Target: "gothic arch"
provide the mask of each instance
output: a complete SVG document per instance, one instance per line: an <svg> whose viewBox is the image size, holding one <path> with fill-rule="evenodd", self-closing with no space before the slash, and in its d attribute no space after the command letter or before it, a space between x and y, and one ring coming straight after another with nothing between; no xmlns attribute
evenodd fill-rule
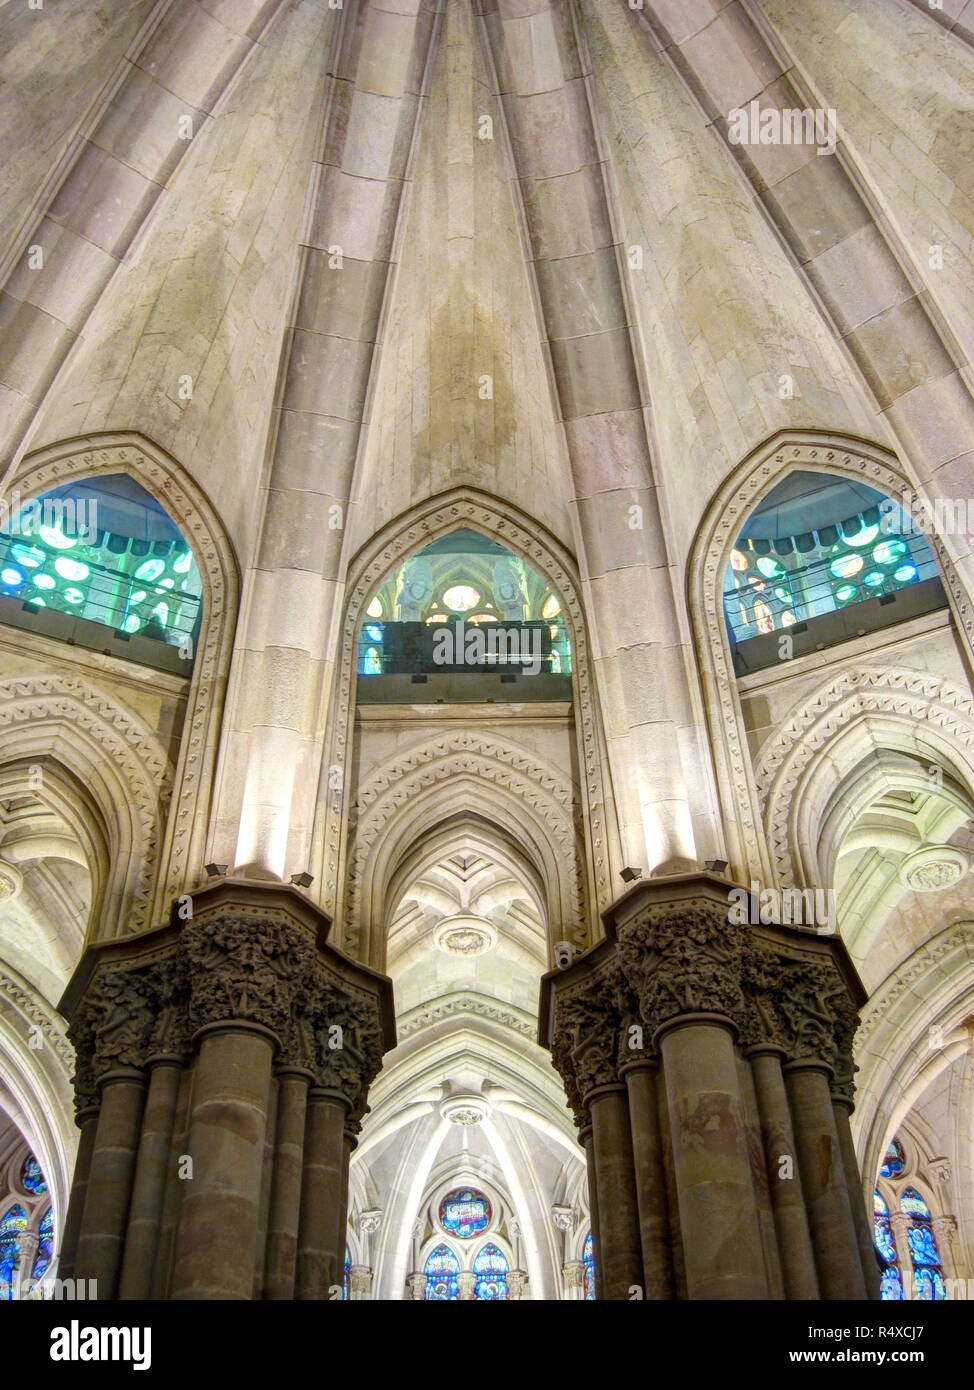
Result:
<svg viewBox="0 0 974 1390"><path fill-rule="evenodd" d="M783 886L826 887L832 883L828 864L822 864L819 852L820 832L830 799L845 775L850 774L880 746L914 755L920 750L952 770L969 795L974 795L974 700L960 687L922 671L869 667L844 669L805 701L763 746L754 766L754 782L776 881Z"/></svg>
<svg viewBox="0 0 974 1390"><path fill-rule="evenodd" d="M581 842L574 820L571 789L554 770L514 745L483 733L460 730L425 741L378 769L358 791L354 829L349 844L344 946L383 969L388 883L423 836L472 803L466 793L472 791L487 823L516 828L517 838L547 889L546 918L552 942L565 933L577 940L584 931L584 895ZM449 782L450 797L444 802L442 783Z"/></svg>
<svg viewBox="0 0 974 1390"><path fill-rule="evenodd" d="M708 507L691 551L688 568L688 594L703 693L725 823L731 872L775 883L778 864L773 860L763 831L760 801L752 770L722 605L723 578L734 542L748 516L767 493L792 471L805 470L856 478L895 498L907 490L918 492L889 451L866 441L827 433L783 431L761 445L730 474ZM955 622L969 652L974 651L974 606L938 535L927 537L939 568Z"/></svg>
<svg viewBox="0 0 974 1390"><path fill-rule="evenodd" d="M853 1122L865 1193L871 1192L870 1175L877 1173L887 1146L901 1117L897 1111L931 1062L947 1050L931 1045L929 1039L949 1045L955 1034L957 1043L963 1042L959 1030L970 1029L969 1019L974 1011L974 921L964 920L952 923L913 952L876 990L863 1012L854 1053L860 1070L857 1083L857 1104Z"/></svg>
<svg viewBox="0 0 974 1390"><path fill-rule="evenodd" d="M157 499L178 526L193 551L202 582L203 623L191 681L175 779L176 794L164 831L155 873L151 915L158 915L201 867L204 857L222 716L239 596L239 572L232 546L212 504L190 474L159 447L140 434L126 430L64 440L26 456L12 485L24 502L69 482L117 473L129 474Z"/></svg>
<svg viewBox="0 0 974 1390"><path fill-rule="evenodd" d="M323 882L324 908L336 916L344 897L342 882L348 871L342 830L351 808L348 802L349 762L354 705L356 644L368 601L381 581L410 554L443 535L464 527L477 530L510 548L543 575L559 598L572 644L574 712L579 765L584 783L580 796L587 851L583 868L584 896L591 914L608 906L613 893L612 872L618 868L611 795L605 784L608 774L578 575L571 557L561 543L512 506L469 487L459 487L420 504L370 540L349 563L341 643L319 799L324 810L315 821L314 858ZM576 923L590 938L599 931L586 913Z"/></svg>
<svg viewBox="0 0 974 1390"><path fill-rule="evenodd" d="M0 716L5 764L17 764L22 771L51 769L50 795L75 805L75 820L89 804L96 807L100 830L85 834L92 847L92 914L87 938L102 939L146 929L151 924L152 884L163 833L165 809L172 786L172 768L158 740L136 716L88 680L64 674L16 678L0 683Z"/></svg>
<svg viewBox="0 0 974 1390"><path fill-rule="evenodd" d="M78 1135L73 1118L73 1091L71 1079L74 1068L74 1055L59 1015L35 989L15 971L0 960L0 1080L4 1092L0 1104L19 1113L11 1116L32 1147L47 1178L55 1211L56 1229L60 1230L66 1211Z"/></svg>

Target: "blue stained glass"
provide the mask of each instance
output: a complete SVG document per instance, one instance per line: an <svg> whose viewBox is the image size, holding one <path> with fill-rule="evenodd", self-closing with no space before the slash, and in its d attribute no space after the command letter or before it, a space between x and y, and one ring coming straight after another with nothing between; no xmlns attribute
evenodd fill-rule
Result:
<svg viewBox="0 0 974 1390"><path fill-rule="evenodd" d="M21 1234L27 1229L27 1218L25 1210L20 1204L14 1204L0 1222L0 1297L12 1299L14 1278L20 1251Z"/></svg>
<svg viewBox="0 0 974 1390"><path fill-rule="evenodd" d="M939 1265L939 1257L936 1247L932 1229L926 1226L915 1225L909 1229L908 1234L911 1257L915 1265Z"/></svg>
<svg viewBox="0 0 974 1390"><path fill-rule="evenodd" d="M595 1301L595 1295L594 1240L590 1231L583 1246L584 1283L584 1300Z"/></svg>
<svg viewBox="0 0 974 1390"><path fill-rule="evenodd" d="M427 1259L424 1269L426 1279L425 1300L450 1301L459 1301L459 1263L455 1255L444 1245L439 1245L432 1251Z"/></svg>
<svg viewBox="0 0 974 1390"><path fill-rule="evenodd" d="M907 1235L913 1264L915 1297L920 1300L929 1301L944 1299L946 1295L942 1273L942 1265L933 1229L931 1213L925 1201L915 1188L909 1187L903 1191L900 1202L902 1211L912 1219Z"/></svg>
<svg viewBox="0 0 974 1390"><path fill-rule="evenodd" d="M31 1153L25 1160L21 1169L20 1180L25 1190L35 1195L41 1195L47 1192L47 1184L40 1166L35 1157Z"/></svg>
<svg viewBox="0 0 974 1390"><path fill-rule="evenodd" d="M343 1276L343 1300L347 1301L349 1297L350 1279L350 1272L351 1264L349 1247L346 1244L344 1257Z"/></svg>
<svg viewBox="0 0 974 1390"><path fill-rule="evenodd" d="M505 1300L509 1298L508 1273L509 1267L506 1259L500 1250L491 1243L487 1243L479 1252L473 1264L473 1271L476 1277L474 1297L479 1300Z"/></svg>
<svg viewBox="0 0 974 1390"><path fill-rule="evenodd" d="M881 1299L890 1300L899 1300L904 1298L902 1280L898 1266L895 1242L892 1231L888 1207L879 1190L875 1188L873 1197L874 1217L874 1235L876 1246L885 1266L881 1281Z"/></svg>
<svg viewBox="0 0 974 1390"><path fill-rule="evenodd" d="M483 1193L470 1189L456 1189L447 1194L440 1206L439 1218L444 1230L463 1239L469 1239L483 1232L491 1221L491 1208L489 1200Z"/></svg>
<svg viewBox="0 0 974 1390"><path fill-rule="evenodd" d="M901 1209L905 1214L929 1220L931 1216L930 1210L922 1197L913 1187L909 1187L904 1190L901 1199Z"/></svg>
<svg viewBox="0 0 974 1390"><path fill-rule="evenodd" d="M32 1282L40 1280L43 1276L50 1264L53 1252L53 1209L49 1207L38 1228L39 1243L31 1275Z"/></svg>
<svg viewBox="0 0 974 1390"><path fill-rule="evenodd" d="M923 1268L915 1271L914 1276L915 1295L918 1300L927 1301L934 1301L947 1299L943 1279L939 1270Z"/></svg>
<svg viewBox="0 0 974 1390"><path fill-rule="evenodd" d="M880 1176L887 1179L897 1177L903 1172L905 1165L905 1153L902 1145L899 1140L894 1138L888 1148L880 1172Z"/></svg>

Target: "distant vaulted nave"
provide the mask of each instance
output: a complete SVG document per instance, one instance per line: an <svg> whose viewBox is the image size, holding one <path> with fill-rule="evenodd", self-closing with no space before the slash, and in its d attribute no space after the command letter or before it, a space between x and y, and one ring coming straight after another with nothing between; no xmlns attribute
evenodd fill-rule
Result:
<svg viewBox="0 0 974 1390"><path fill-rule="evenodd" d="M11 0L0 6L0 1265L2 1299L199 1300L938 1300L974 1292L974 0L890 0Z"/></svg>

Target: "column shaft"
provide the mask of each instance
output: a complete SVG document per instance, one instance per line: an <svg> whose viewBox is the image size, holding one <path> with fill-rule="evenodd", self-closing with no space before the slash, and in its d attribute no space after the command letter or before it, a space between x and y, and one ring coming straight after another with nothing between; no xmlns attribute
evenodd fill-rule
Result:
<svg viewBox="0 0 974 1390"><path fill-rule="evenodd" d="M687 1296L691 1299L768 1299L769 1291L746 1139L746 1127L739 1087L732 1026L715 1015L703 1014L680 1017L659 1031L657 1038L662 1054L687 1282Z"/></svg>
<svg viewBox="0 0 974 1390"><path fill-rule="evenodd" d="M591 1115L602 1263L601 1298L612 1300L629 1300L634 1285L644 1291L639 1215L634 1174L633 1151L625 1086L616 1085L597 1088L587 1099Z"/></svg>
<svg viewBox="0 0 974 1390"><path fill-rule="evenodd" d="M344 1130L346 1107L342 1099L333 1093L313 1088L308 1093L306 1128L297 1256L295 1297L300 1300L323 1300L328 1298L330 1288L341 1282L337 1229L342 1190L342 1168L345 1157Z"/></svg>
<svg viewBox="0 0 974 1390"><path fill-rule="evenodd" d="M833 1112L853 1219L867 1297L871 1300L878 1300L880 1296L880 1275L876 1258L873 1227L863 1200L862 1185L849 1118L852 1103L842 1098L833 1098Z"/></svg>
<svg viewBox="0 0 974 1390"><path fill-rule="evenodd" d="M579 1133L579 1140L585 1152L591 1228L593 1239L594 1273L594 1283L595 1299L599 1300L603 1297L602 1288L602 1266L601 1235L598 1206L598 1195L593 1138L591 1124L583 1126Z"/></svg>
<svg viewBox="0 0 974 1390"><path fill-rule="evenodd" d="M62 1279L73 1278L77 1246L83 1215L88 1181L98 1122L98 1110L87 1110L79 1117L80 1139L66 1216L63 1225L59 1247L57 1271L57 1277Z"/></svg>
<svg viewBox="0 0 974 1390"><path fill-rule="evenodd" d="M92 1154L75 1266L75 1278L96 1281L98 1300L115 1299L117 1293L136 1159L145 1088L145 1078L141 1072L121 1068L104 1076L101 1085L101 1106Z"/></svg>
<svg viewBox="0 0 974 1390"><path fill-rule="evenodd" d="M163 1201L170 1162L173 1127L182 1073L182 1059L168 1057L151 1064L149 1084L142 1121L118 1296L122 1299L144 1300L151 1297L152 1279L156 1259Z"/></svg>
<svg viewBox="0 0 974 1390"><path fill-rule="evenodd" d="M625 1075L627 1090L645 1286L644 1297L648 1300L667 1300L674 1298L672 1268L670 1260L666 1189L663 1177L663 1161L656 1089L656 1066L642 1062L627 1069Z"/></svg>
<svg viewBox="0 0 974 1390"><path fill-rule="evenodd" d="M250 1299L253 1288L259 1195L272 1064L275 1041L271 1032L255 1024L227 1023L204 1029L197 1065L188 1151L193 1163L193 1177L185 1184L177 1233L172 1295L173 1299Z"/></svg>
<svg viewBox="0 0 974 1390"><path fill-rule="evenodd" d="M294 1294L302 1182L302 1171L310 1073L284 1072L280 1076L276 1136L265 1270L265 1299L292 1299Z"/></svg>
<svg viewBox="0 0 974 1390"><path fill-rule="evenodd" d="M784 1071L820 1289L824 1299L865 1299L866 1291L850 1201L830 1093L830 1070L822 1064L796 1062L785 1065Z"/></svg>
<svg viewBox="0 0 974 1390"><path fill-rule="evenodd" d="M793 1129L778 1050L753 1052L750 1061L758 1109L785 1294L788 1299L814 1300L820 1297Z"/></svg>

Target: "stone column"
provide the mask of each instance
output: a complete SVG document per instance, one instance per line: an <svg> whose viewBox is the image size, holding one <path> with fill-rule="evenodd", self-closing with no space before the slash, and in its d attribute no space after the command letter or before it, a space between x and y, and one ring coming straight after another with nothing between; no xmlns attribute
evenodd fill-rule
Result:
<svg viewBox="0 0 974 1390"><path fill-rule="evenodd" d="M629 1115L640 1229L645 1299L665 1300L674 1298L672 1271L669 1256L669 1234L665 1185L659 1181L663 1162L656 1090L657 1064L649 1059L625 1064L621 1069L628 1091Z"/></svg>
<svg viewBox="0 0 974 1390"><path fill-rule="evenodd" d="M853 1101L844 1095L832 1092L833 1112L845 1176L845 1185L848 1193L855 1228L866 1295L871 1300L879 1300L881 1279L876 1259L872 1214L867 1212L863 1198L861 1178L849 1118L853 1109Z"/></svg>
<svg viewBox="0 0 974 1390"><path fill-rule="evenodd" d="M866 1299L866 1288L830 1092L832 1068L814 1058L805 1058L786 1064L784 1071L819 1283L823 1299Z"/></svg>
<svg viewBox="0 0 974 1390"><path fill-rule="evenodd" d="M602 1258L601 1297L610 1300L627 1300L633 1297L632 1289L637 1286L642 1294L644 1285L641 1251L639 1216L626 1091L622 1084L597 1087L586 1096L592 1123L592 1144L600 1225L600 1247Z"/></svg>
<svg viewBox="0 0 974 1390"><path fill-rule="evenodd" d="M526 1271L516 1269L509 1271L508 1279L509 1292L511 1301L519 1301L526 1298L528 1291L529 1279Z"/></svg>
<svg viewBox="0 0 974 1390"><path fill-rule="evenodd" d="M905 1300L915 1299L915 1291L912 1260L908 1237L910 1218L900 1211L891 1209L890 1214L890 1223L895 1245L898 1265L902 1281Z"/></svg>
<svg viewBox="0 0 974 1390"><path fill-rule="evenodd" d="M98 1109L93 1105L79 1111L76 1122L80 1130L80 1140L66 1216L63 1224L58 1255L58 1277L64 1279L73 1278L78 1238L83 1214L86 1192L98 1121Z"/></svg>
<svg viewBox="0 0 974 1390"><path fill-rule="evenodd" d="M637 883L604 915L606 937L564 970L554 971L543 980L540 1017L586 1149L600 1297L628 1297L634 1267L643 1266L645 1298L738 1299L865 1297L865 1285L850 1193L859 1180L844 1157L828 1083L845 1096L853 1080L852 1042L865 992L839 939L760 922L748 893L708 874L688 874Z"/></svg>
<svg viewBox="0 0 974 1390"><path fill-rule="evenodd" d="M312 1072L294 1067L278 1068L279 1085L276 1133L265 1267L265 1298L271 1300L290 1299L294 1296L302 1183L308 1090L315 1077Z"/></svg>
<svg viewBox="0 0 974 1390"><path fill-rule="evenodd" d="M183 1198L177 1235L172 1298L244 1300L252 1296L259 1196L272 1065L278 1039L267 1028L250 1021L235 1020L208 1025L201 1031L188 1148L194 1171Z"/></svg>
<svg viewBox="0 0 974 1390"><path fill-rule="evenodd" d="M365 1301L371 1298L372 1271L369 1266L351 1265L349 1275L349 1301Z"/></svg>
<svg viewBox="0 0 974 1390"><path fill-rule="evenodd" d="M680 1016L665 1024L654 1038L662 1053L684 1248L689 1299L767 1299L769 1295L750 1168L734 1050L735 1025L718 1014Z"/></svg>
<svg viewBox="0 0 974 1390"><path fill-rule="evenodd" d="M122 1300L144 1300L151 1297L153 1266L158 1243L165 1189L169 1170L174 1121L184 1060L179 1054L164 1054L149 1060L149 1082L138 1150L118 1296Z"/></svg>
<svg viewBox="0 0 974 1390"><path fill-rule="evenodd" d="M344 1224L339 1235L339 1214L341 1206L343 1165L346 1161L344 1130L347 1107L343 1096L317 1086L309 1091L299 1227L295 1297L300 1300L327 1299L332 1286L340 1284L344 1250Z"/></svg>
<svg viewBox="0 0 974 1390"><path fill-rule="evenodd" d="M145 1073L135 1068L118 1067L101 1078L101 1106L92 1154L75 1264L75 1278L96 1281L98 1300L111 1300L117 1296L128 1218L129 1202L135 1168L145 1090Z"/></svg>
<svg viewBox="0 0 974 1390"><path fill-rule="evenodd" d="M24 1300L30 1289L32 1272L39 1244L39 1235L34 1231L26 1231L21 1234L19 1252L19 1263L14 1283L13 1300Z"/></svg>
<svg viewBox="0 0 974 1390"><path fill-rule="evenodd" d="M225 879L191 894L191 914L181 898L168 927L89 947L61 1002L77 1057L76 1094L85 1121L67 1228L68 1269L77 1227L74 1277L95 1280L101 1298L249 1299L261 1296L267 1274L269 1298L292 1297L296 1263L301 1297L324 1297L341 1278L348 1156L355 1135L346 1133L346 1116L364 1113L369 1085L394 1037L390 982L327 946L328 920L293 887ZM304 1095L311 1082L326 1105L304 1133ZM304 1235L304 1268L295 1258L300 1229ZM300 1205L304 1186L314 1195L306 1214ZM146 1068L152 1073L148 1101L143 1107ZM275 1056L279 1061L279 1083L271 1076ZM268 1119L273 1095L277 1118Z"/></svg>
<svg viewBox="0 0 974 1390"><path fill-rule="evenodd" d="M459 1291L459 1296L461 1301L472 1301L474 1297L476 1282L476 1275L471 1271L461 1271L458 1277Z"/></svg>
<svg viewBox="0 0 974 1390"><path fill-rule="evenodd" d="M425 1300L427 1278L424 1273L414 1272L407 1276L407 1287L410 1300Z"/></svg>
<svg viewBox="0 0 974 1390"><path fill-rule="evenodd" d="M949 1214L932 1217L932 1225L944 1272L945 1279L958 1277L954 1248L954 1244L958 1230L958 1224L956 1216Z"/></svg>
<svg viewBox="0 0 974 1390"><path fill-rule="evenodd" d="M784 1049L770 1043L763 1043L748 1049L760 1120L770 1192L786 1299L816 1300L820 1297L790 1111L781 1066Z"/></svg>

